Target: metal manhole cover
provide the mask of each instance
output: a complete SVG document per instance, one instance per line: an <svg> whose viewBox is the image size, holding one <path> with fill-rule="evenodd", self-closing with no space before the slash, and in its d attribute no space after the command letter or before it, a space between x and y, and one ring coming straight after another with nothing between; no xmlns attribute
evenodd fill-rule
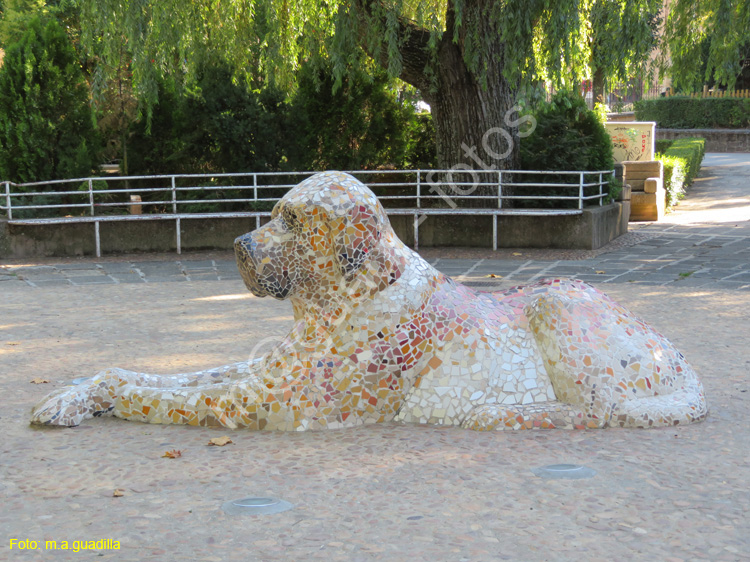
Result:
<svg viewBox="0 0 750 562"><path fill-rule="evenodd" d="M596 473L595 470L581 465L571 464L554 464L532 469L532 472L537 476L548 479L581 479L593 477Z"/></svg>
<svg viewBox="0 0 750 562"><path fill-rule="evenodd" d="M232 515L258 515L279 513L294 508L293 504L276 498L268 497L248 497L229 501L222 504L222 508L225 513Z"/></svg>

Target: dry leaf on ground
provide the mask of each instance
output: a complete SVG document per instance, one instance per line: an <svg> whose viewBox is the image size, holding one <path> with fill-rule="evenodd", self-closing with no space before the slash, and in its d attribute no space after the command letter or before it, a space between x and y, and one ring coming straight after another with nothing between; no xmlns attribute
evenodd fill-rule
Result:
<svg viewBox="0 0 750 562"><path fill-rule="evenodd" d="M51 382L47 379L45 379L40 377L36 377L32 379L31 378L30 383L35 384L39 384L47 383Z"/></svg>
<svg viewBox="0 0 750 562"><path fill-rule="evenodd" d="M119 489L115 489L113 493L113 497L120 497L124 496L124 491Z"/></svg>
<svg viewBox="0 0 750 562"><path fill-rule="evenodd" d="M513 252L512 255L515 256L522 256L523 254L519 252Z"/></svg>
<svg viewBox="0 0 750 562"><path fill-rule="evenodd" d="M228 444L234 442L227 436L211 438L208 443L209 446L224 446Z"/></svg>
<svg viewBox="0 0 750 562"><path fill-rule="evenodd" d="M495 274L491 273L491 274L486 275L486 277L491 278L502 278L502 276L500 275Z"/></svg>
<svg viewBox="0 0 750 562"><path fill-rule="evenodd" d="M6 345L12 346L16 346L20 344L20 342L6 342Z"/></svg>
<svg viewBox="0 0 750 562"><path fill-rule="evenodd" d="M606 271L602 270L598 270L594 272L597 274L606 274Z"/></svg>
<svg viewBox="0 0 750 562"><path fill-rule="evenodd" d="M163 456L162 454L162 458L172 458L172 459L181 457L181 450L170 450L172 451L167 451Z"/></svg>

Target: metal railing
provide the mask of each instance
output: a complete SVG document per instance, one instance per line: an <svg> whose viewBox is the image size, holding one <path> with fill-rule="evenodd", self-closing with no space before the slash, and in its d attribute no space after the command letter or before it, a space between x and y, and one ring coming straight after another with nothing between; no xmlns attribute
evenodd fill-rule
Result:
<svg viewBox="0 0 750 562"><path fill-rule="evenodd" d="M181 254L181 221L193 219L255 217L256 228L288 190L316 172L204 174L184 174L141 176L108 176L16 184L8 181L2 182L4 193L0 193L0 207L10 223L30 225L93 222L97 256L101 255L99 228L100 222L154 220L176 220L176 251ZM413 215L415 248L418 247L419 225L429 215L489 215L493 217L493 249L497 249L497 217L507 215L552 216L581 214L586 204L603 204L614 171L444 170L377 170L348 172L371 188L390 215ZM544 183L536 178L551 178Z"/></svg>

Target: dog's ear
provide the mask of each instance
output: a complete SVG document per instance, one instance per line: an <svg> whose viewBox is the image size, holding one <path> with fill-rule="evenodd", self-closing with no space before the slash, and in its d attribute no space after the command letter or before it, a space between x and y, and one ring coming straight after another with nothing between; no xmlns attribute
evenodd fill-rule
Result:
<svg viewBox="0 0 750 562"><path fill-rule="evenodd" d="M371 209L364 205L356 205L348 212L339 216L332 217L329 221L336 260L343 275L349 277L362 267L380 242L383 225L377 209Z"/></svg>

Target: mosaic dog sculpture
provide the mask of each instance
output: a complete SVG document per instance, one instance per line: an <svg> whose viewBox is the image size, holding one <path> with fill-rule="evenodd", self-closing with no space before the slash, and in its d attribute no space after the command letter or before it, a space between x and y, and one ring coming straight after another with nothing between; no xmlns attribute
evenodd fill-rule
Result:
<svg viewBox="0 0 750 562"><path fill-rule="evenodd" d="M73 426L92 416L107 415L144 422L287 430L332 428L392 420L460 426L475 429L642 427L682 424L700 420L708 414L702 385L692 368L668 340L598 290L580 281L556 279L497 293L479 293L439 273L395 236L385 212L370 189L349 175L333 172L314 175L291 190L275 207L272 220L262 228L237 239L235 246L239 270L253 295L292 300L295 323L289 334L258 360L185 375L157 376L110 368L81 385L65 388L44 399L32 411L32 423Z"/></svg>

